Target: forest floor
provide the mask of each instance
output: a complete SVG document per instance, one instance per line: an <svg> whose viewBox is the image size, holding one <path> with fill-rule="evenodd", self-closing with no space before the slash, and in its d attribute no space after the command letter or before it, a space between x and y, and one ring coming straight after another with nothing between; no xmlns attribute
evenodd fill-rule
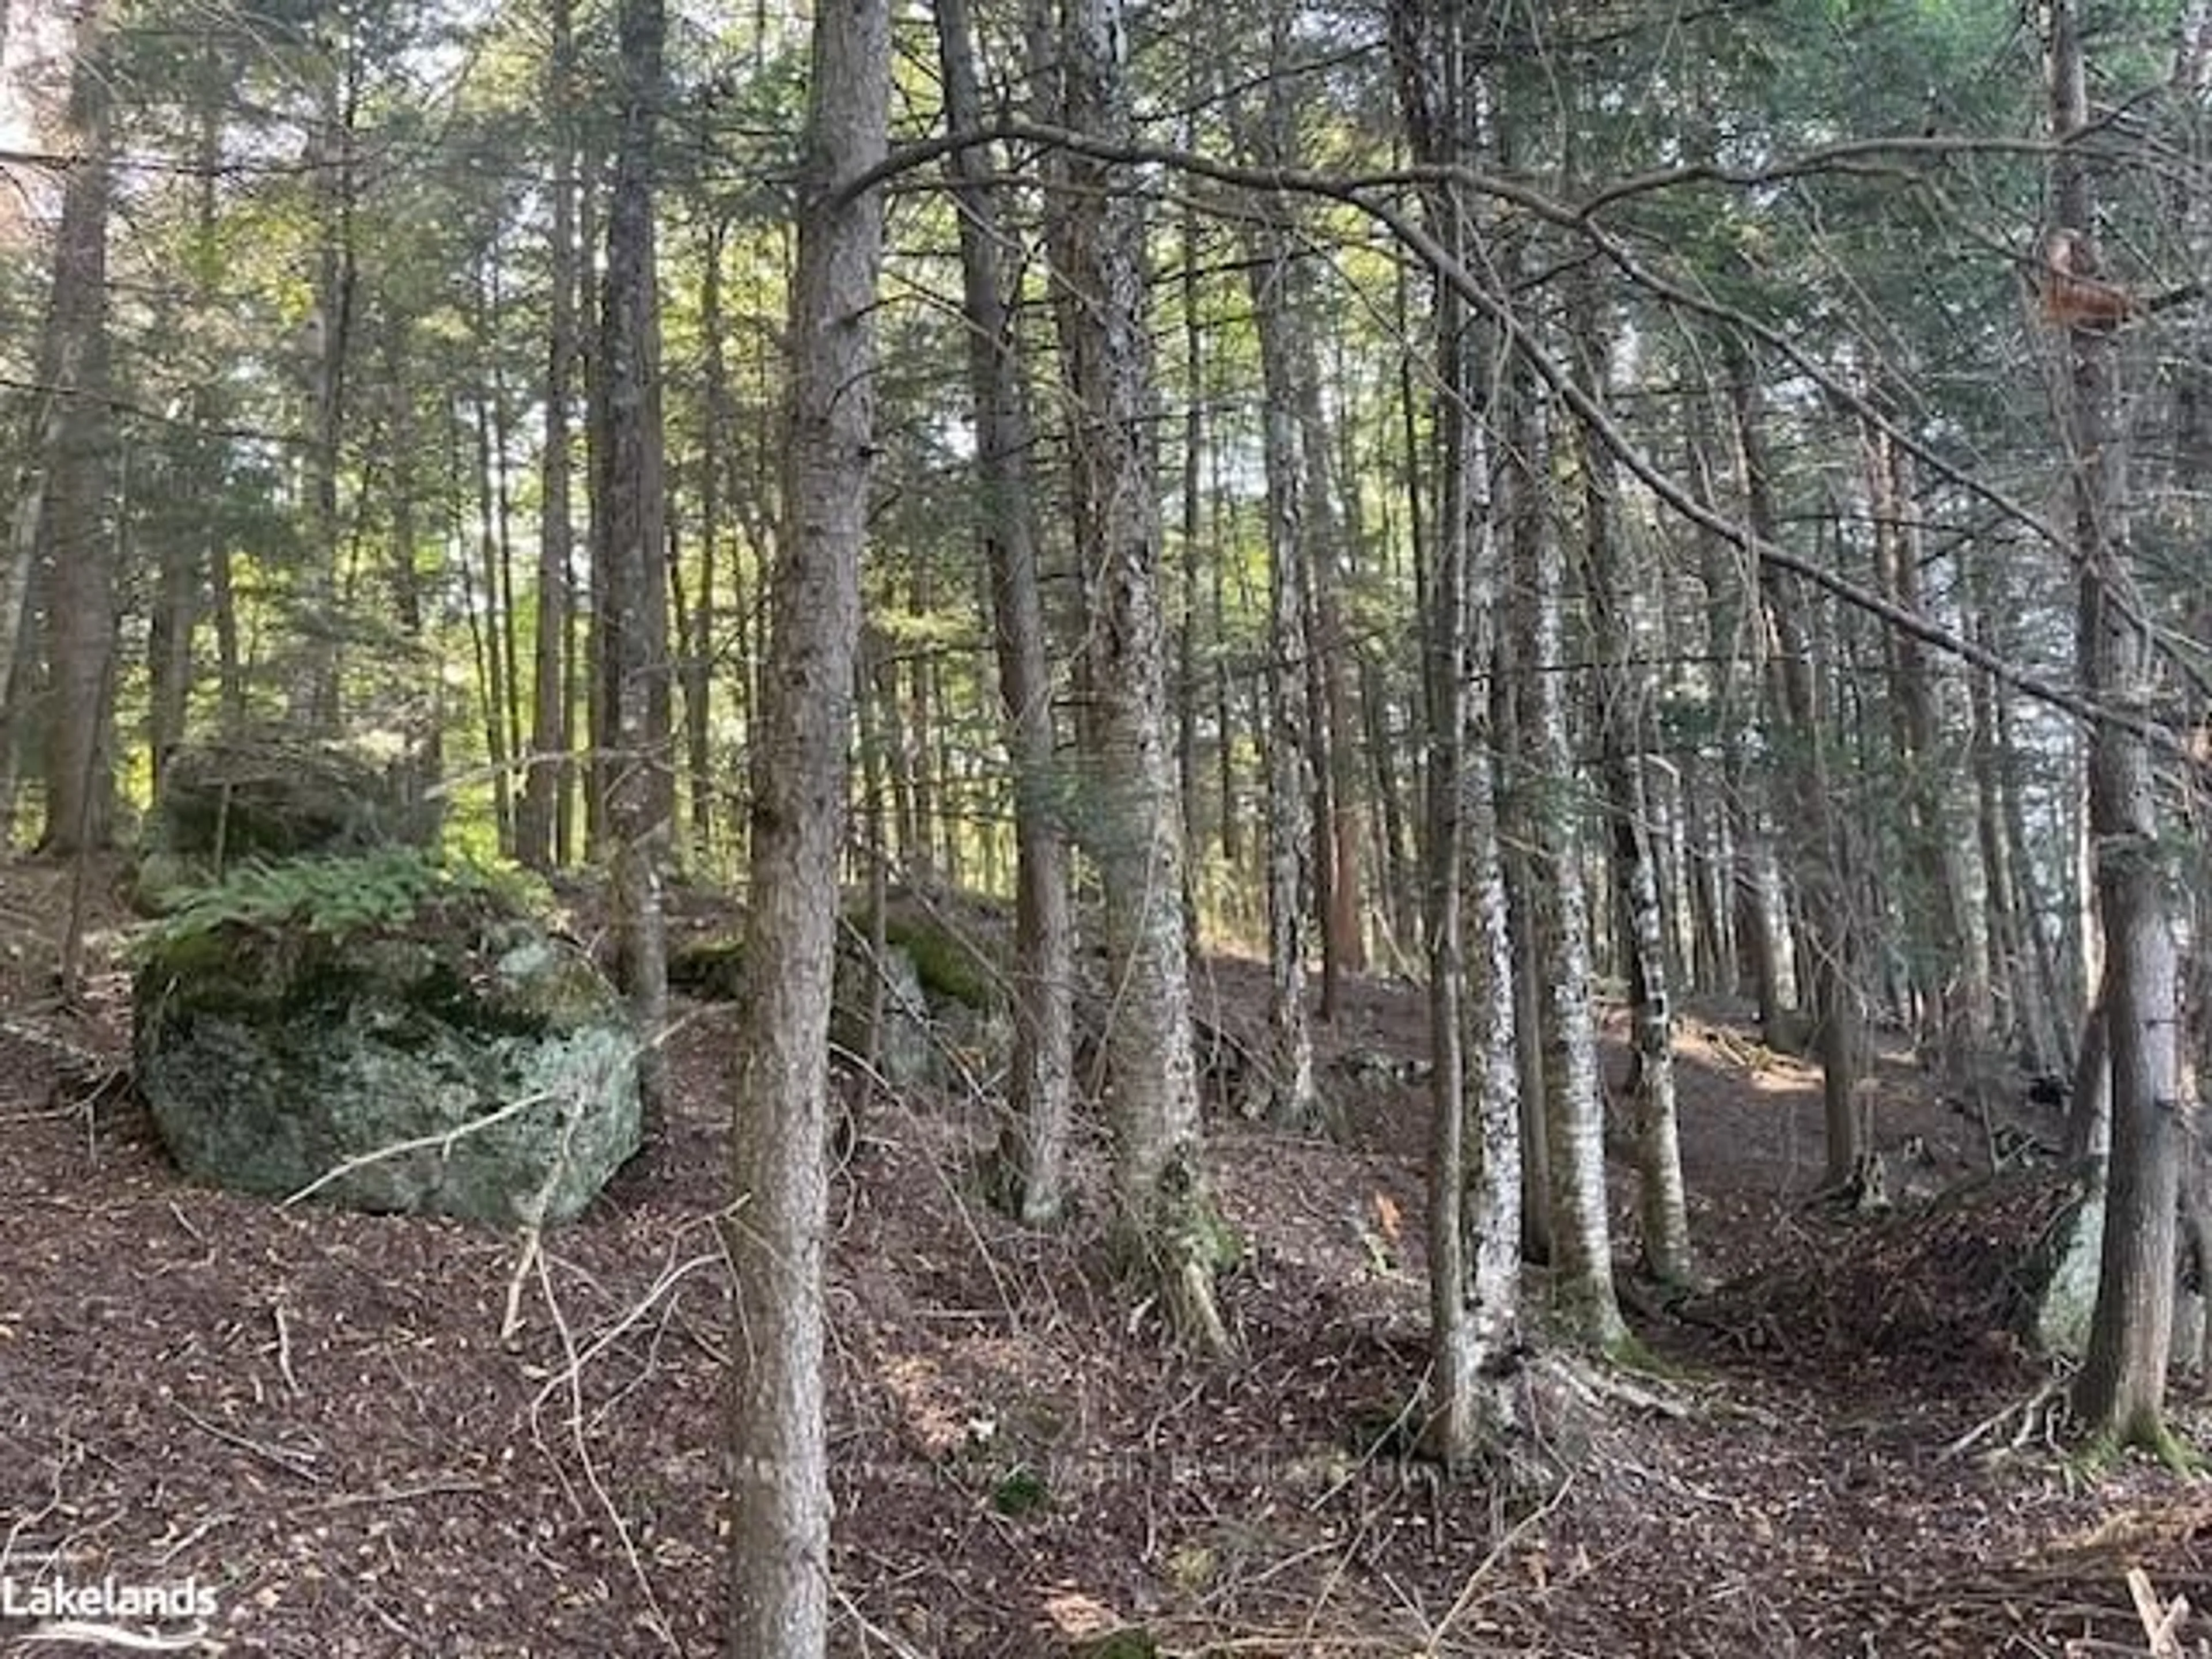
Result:
<svg viewBox="0 0 2212 1659"><path fill-rule="evenodd" d="M1524 1374L1529 1438L1506 1478L1445 1482L1382 1449L1425 1367L1422 1214L1422 1004L1410 986L1360 981L1323 1036L1323 1076L1352 1118L1344 1145L1288 1138L1216 1113L1209 1163L1250 1255L1223 1288L1240 1359L1198 1364L1097 1267L1096 1197L1058 1234L1023 1231L981 1202L967 1170L989 1129L977 1105L945 1097L876 1102L833 1194L835 1650L842 1656L1044 1656L1122 1620L1146 1626L1164 1655L2104 1656L2154 1651L2127 1579L2212 1608L2212 1490L2130 1462L2091 1482L2017 1407L2053 1373L1996 1327L1988 1238L1915 1208L1857 1220L1814 1200L1821 1139L1816 1076L1747 1042L1715 1008L1683 1020L1682 1125L1697 1241L1717 1288L1673 1310L1631 1295L1653 1370L1628 1374L1540 1352ZM454 1224L277 1206L191 1185L170 1169L127 1089L128 982L107 957L75 1011L47 994L64 873L24 863L0 868L0 1582L21 1603L43 1581L212 1586L216 1605L191 1650L289 1656L715 1655L723 1518L719 1385L733 1341L714 1214L724 1200L728 1009L686 1006L674 1044L676 1112L667 1133L519 1278L515 1241ZM1878 1084L1880 1138L1927 1192L1985 1170L1988 1127L1929 1094L1895 1055ZM1216 1026L1249 1029L1266 1005L1255 964L1211 958L1203 988ZM36 1620L0 1609L0 1652L40 1650ZM1632 1177L1617 1167L1625 1280L1632 1266ZM2197 1654L2212 1624L2192 1613L2163 1653ZM2181 1426L2211 1445L2212 1419L2191 1399ZM1094 1194L1101 1152L1094 1135L1079 1160ZM526 1319L501 1340L511 1287Z"/></svg>

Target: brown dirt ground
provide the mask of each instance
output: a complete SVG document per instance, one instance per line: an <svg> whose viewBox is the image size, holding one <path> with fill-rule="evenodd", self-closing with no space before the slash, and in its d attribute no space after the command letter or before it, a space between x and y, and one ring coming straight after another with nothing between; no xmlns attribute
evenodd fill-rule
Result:
<svg viewBox="0 0 2212 1659"><path fill-rule="evenodd" d="M2159 1596L2212 1603L2212 1495L2136 1464L2087 1488L2040 1434L2015 1445L2008 1419L1958 1455L1946 1449L2034 1393L2050 1373L1999 1334L1943 1253L1987 1254L1969 1227L1932 1253L1905 1222L1852 1223L1806 1200L1818 1172L1819 1103L1806 1070L1748 1053L1715 1009L1683 1023L1683 1125L1700 1249L1727 1283L1671 1315L1651 1299L1636 1323L1663 1373L1626 1376L1548 1358L1526 1372L1532 1444L1500 1479L1444 1484L1373 1449L1424 1368L1419 1086L1370 1062L1420 1052L1418 994L1378 980L1353 986L1323 1055L1352 1132L1340 1147L1217 1120L1212 1165L1251 1259L1224 1288L1242 1362L1194 1364L1095 1265L1096 1201L1060 1235L1023 1232L976 1200L964 1168L989 1127L979 1106L946 1098L878 1103L835 1193L833 1413L837 1653L976 1658L1065 1653L1060 1632L1118 1619L1145 1621L1169 1654L1233 1656L2092 1655L2150 1651L2125 1576L2140 1568ZM726 1273L711 1218L722 1199L725 1009L690 1007L674 1044L678 1113L670 1132L519 1281L514 1241L452 1224L277 1207L187 1184L167 1164L124 1083L128 986L110 971L68 1012L45 994L65 877L26 863L0 869L0 1574L21 1596L54 1562L71 1581L212 1584L219 1604L192 1650L283 1656L583 1656L717 1653L720 1378L728 1348ZM1915 1179L1934 1188L1976 1169L1984 1126L1933 1100L1893 1057L1881 1082L1884 1139L1922 1139ZM1252 964L1217 958L1206 976L1217 1028L1245 1029L1262 1003ZM42 1650L28 1619L0 1617L0 1652ZM501 1314L517 1284L527 1322L502 1344Z"/></svg>

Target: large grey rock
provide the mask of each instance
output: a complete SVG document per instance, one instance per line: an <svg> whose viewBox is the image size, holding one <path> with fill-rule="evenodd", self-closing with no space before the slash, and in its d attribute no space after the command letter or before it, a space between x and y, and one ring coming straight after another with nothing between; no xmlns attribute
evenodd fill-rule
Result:
<svg viewBox="0 0 2212 1659"><path fill-rule="evenodd" d="M2097 1297L2105 1206L2101 1188L2087 1185L2052 1218L2030 1253L2021 1281L2028 1296L2033 1336L2045 1352L2078 1360L2085 1356Z"/></svg>
<svg viewBox="0 0 2212 1659"><path fill-rule="evenodd" d="M869 1048L871 1014L881 1013L874 1043L874 1064L882 1080L895 1091L917 1087L935 1080L937 1052L929 1004L913 957L898 945L887 945L879 957L864 945L842 943L836 955L830 1038L834 1046L853 1054L865 1054Z"/></svg>
<svg viewBox="0 0 2212 1659"><path fill-rule="evenodd" d="M564 1220L578 1214L641 1143L636 1038L618 997L582 951L520 920L469 915L332 936L307 927L217 926L153 946L135 987L138 1083L168 1148L185 1172L228 1188L280 1198L312 1188L316 1198L369 1211L442 1214L505 1226Z"/></svg>
<svg viewBox="0 0 2212 1659"><path fill-rule="evenodd" d="M396 844L427 848L438 834L441 817L436 799L426 794L404 753L378 754L367 744L305 740L279 729L235 733L181 747L168 760L149 839L150 850L212 867L227 867L249 857L288 858L310 854L358 851Z"/></svg>
<svg viewBox="0 0 2212 1659"><path fill-rule="evenodd" d="M877 1074L893 1090L905 1090L939 1081L939 1037L934 1027L935 1007L912 953L897 944L887 945L880 958L849 930L842 930L836 947L830 1040L834 1048L851 1056L865 1055L871 1048L869 1029L872 1014L880 1011L881 1023L874 1048ZM681 943L671 951L668 972L672 988L705 1000L737 1000L746 980L742 938L724 933Z"/></svg>

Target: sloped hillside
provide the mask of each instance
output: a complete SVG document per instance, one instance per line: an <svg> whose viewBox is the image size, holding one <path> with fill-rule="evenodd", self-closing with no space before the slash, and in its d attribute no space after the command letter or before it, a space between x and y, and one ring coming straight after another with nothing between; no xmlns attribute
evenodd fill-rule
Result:
<svg viewBox="0 0 2212 1659"><path fill-rule="evenodd" d="M1651 1302L1637 1321L1656 1372L1622 1376L1542 1353L1525 1373L1531 1441L1486 1478L1449 1486L1395 1455L1400 1413L1425 1366L1418 993L1363 982L1327 1038L1326 1069L1352 1121L1348 1146L1296 1140L1217 1117L1210 1152L1225 1206L1251 1249L1224 1295L1242 1363L1192 1364L1096 1266L1097 1146L1082 1155L1093 1196L1065 1233L1024 1233L981 1202L968 1170L990 1126L979 1103L939 1094L876 1102L835 1190L834 1361L839 1651L967 1659L1080 1652L1102 1631L1139 1626L1164 1653L1223 1656L2148 1653L2130 1571L2159 1599L2212 1600L2212 1498L2143 1468L2083 1490L2021 1405L2047 1376L1973 1298L1899 1252L1905 1221L1856 1222L1807 1205L1819 1123L1809 1075L1752 1047L1717 1017L1685 1023L1685 1125L1701 1247L1727 1282L1674 1310ZM43 1577L209 1586L215 1605L190 1650L303 1656L716 1654L719 1377L744 1342L731 1330L719 1243L726 1009L690 1005L676 1039L677 1120L595 1211L526 1263L511 1239L454 1224L275 1206L189 1186L169 1170L123 1085L123 980L104 974L79 1012L43 1003L38 939L58 875L18 866L0 884L17 950L0 1030L0 1576L25 1596ZM1969 1174L1984 1131L1890 1073L1884 1127L1932 1186ZM1233 1030L1265 1006L1252 964L1212 962L1208 1018ZM0 1618L0 1650L34 1651L33 1617ZM1915 1294L1908 1341L1867 1310Z"/></svg>

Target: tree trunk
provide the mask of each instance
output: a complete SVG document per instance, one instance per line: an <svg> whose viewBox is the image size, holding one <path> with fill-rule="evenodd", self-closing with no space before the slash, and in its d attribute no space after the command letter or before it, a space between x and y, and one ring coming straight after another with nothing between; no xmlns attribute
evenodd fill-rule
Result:
<svg viewBox="0 0 2212 1659"><path fill-rule="evenodd" d="M739 1013L732 1139L733 1206L724 1231L734 1270L738 1340L730 1396L730 1616L723 1648L731 1659L821 1659L827 1650L830 1517L824 1402L824 1272L827 1237L828 1047L851 718L874 414L871 320L883 238L880 191L841 200L838 191L884 155L890 87L890 10L885 0L823 5L816 14L789 338L793 345L781 556L769 595L772 614L754 764L747 961L774 969L750 975Z"/></svg>
<svg viewBox="0 0 2212 1659"><path fill-rule="evenodd" d="M1340 591L1348 579L1346 555L1351 535L1346 514L1336 509L1336 491L1327 467L1328 431L1320 403L1321 368L1311 351L1310 316L1299 325L1298 345L1301 440L1307 463L1310 501L1306 518L1313 532L1309 576L1315 625L1310 647L1316 671L1322 746L1320 763L1327 790L1327 818L1322 827L1330 872L1323 921L1329 963L1338 975L1361 975L1369 965L1364 927L1367 833L1356 729L1358 719L1352 688L1355 647L1343 611ZM1340 989L1333 975L1323 993L1322 1017L1334 1018Z"/></svg>
<svg viewBox="0 0 2212 1659"><path fill-rule="evenodd" d="M1342 975L1364 973L1368 958L1364 933L1365 832L1352 680L1356 650L1341 604L1356 535L1356 503L1344 495L1322 393L1328 378L1316 343L1319 302L1310 275L1293 259L1285 276L1296 303L1261 319L1280 331L1294 392L1303 489L1310 714L1316 802L1316 899L1322 937L1324 969L1319 1014L1325 1020L1336 1018Z"/></svg>
<svg viewBox="0 0 2212 1659"><path fill-rule="evenodd" d="M611 604L604 564L608 539L606 480L611 463L611 395L604 320L580 326L579 353L584 376L584 427L587 518L587 629L571 629L575 653L568 668L572 698L580 692L580 730L586 734L580 765L580 826L570 823L568 839L574 848L578 826L585 854L598 859L605 854L607 794L610 770L605 691L605 635ZM578 129L583 145L578 202L579 295L589 295L596 288L590 252L602 246L601 222L613 204L601 202L605 166L598 123L579 119ZM595 278L603 310L606 270ZM571 731L580 729L572 711Z"/></svg>
<svg viewBox="0 0 2212 1659"><path fill-rule="evenodd" d="M1992 676L1976 668L1968 674L1972 769L1976 793L1977 838L1984 876L1984 927L1995 996L2008 1012L2009 1040L2035 1073L2050 1074L2067 1069L2069 1048L2058 1033L2056 1012L2049 1002L2021 894L2021 873L2014 866L2006 819L2008 778L2018 762L2002 741L2007 727L2002 709L2006 690ZM1969 636L1985 650L2000 649L1986 599L1977 591L1968 623Z"/></svg>
<svg viewBox="0 0 2212 1659"><path fill-rule="evenodd" d="M672 674L680 697L687 850L692 868L704 869L711 855L714 818L710 734L713 681L709 670L714 600L714 547L702 520L697 593L688 587L683 555L684 532L678 506L682 498L680 482L671 490L663 568L677 645Z"/></svg>
<svg viewBox="0 0 2212 1659"><path fill-rule="evenodd" d="M664 1104L665 1066L660 1046L666 1023L666 942L660 873L670 836L669 686L665 577L665 504L653 206L665 24L663 0L623 0L619 25L623 105L616 175L609 207L599 365L607 414L598 583L600 702L599 744L607 769L606 847L619 977L647 1046L640 1073L649 1122L657 1125Z"/></svg>
<svg viewBox="0 0 2212 1659"><path fill-rule="evenodd" d="M549 246L550 326L543 393L540 512L528 761L517 818L516 845L519 861L542 872L554 868L560 852L556 830L571 785L569 699L565 667L573 610L570 589L573 532L571 501L573 384L576 352L576 211L575 141L572 127L574 75L573 0L550 0L551 43L546 73L547 117L552 152L551 222Z"/></svg>
<svg viewBox="0 0 2212 1659"><path fill-rule="evenodd" d="M494 440L490 392L480 384L471 398L477 466L478 573L483 592L483 607L470 606L471 629L475 641L487 759L492 775L495 832L502 854L513 853L513 793L507 741L511 673L504 647L508 640L501 590L498 496L503 492L495 477L501 465ZM489 354L495 321L479 291L478 348Z"/></svg>
<svg viewBox="0 0 2212 1659"><path fill-rule="evenodd" d="M1787 777L1802 843L1798 885L1805 912L1800 942L1807 962L1800 984L1808 985L1822 1068L1828 1183L1841 1188L1858 1177L1870 1146L1857 1096L1863 1021L1853 953L1848 862L1830 787L1827 733L1822 720L1804 593L1796 578L1771 568L1766 574L1766 623L1774 641L1774 702L1787 734ZM1734 339L1729 343L1731 380L1747 514L1754 534L1764 543L1773 544L1780 529L1765 451L1759 392L1747 351Z"/></svg>
<svg viewBox="0 0 2212 1659"><path fill-rule="evenodd" d="M724 569L723 526L724 446L732 417L725 343L727 327L722 285L727 224L719 216L709 222L702 253L701 319L704 355L704 423L697 462L700 530L699 593L684 634L684 692L687 786L692 857L702 869L713 854L720 823L712 749L714 665L722 612L718 607L718 587Z"/></svg>
<svg viewBox="0 0 2212 1659"><path fill-rule="evenodd" d="M1292 256L1290 204L1279 196L1267 198L1247 234L1249 280L1259 339L1262 386L1262 458L1266 481L1270 625L1265 679L1269 708L1263 749L1267 774L1267 908L1270 984L1268 1054L1263 1064L1267 1115L1279 1127L1310 1133L1322 1126L1307 1001L1308 928L1315 875L1313 799L1316 775L1308 747L1312 736L1307 633L1307 578L1310 568L1309 491L1296 416L1298 370L1289 340L1305 295ZM1286 99L1285 29L1273 29L1267 118L1244 145L1267 166L1287 165L1294 127Z"/></svg>
<svg viewBox="0 0 2212 1659"><path fill-rule="evenodd" d="M108 524L110 410L106 236L113 187L111 155L112 72L106 47L107 23L99 6L91 6L79 22L66 123L80 156L66 170L41 358L48 404L40 446L44 483L36 497L36 560L45 580L49 710L44 752L46 817L42 845L49 852L72 853L106 844L112 834L112 758L103 752L111 729L116 622L115 545Z"/></svg>
<svg viewBox="0 0 2212 1659"><path fill-rule="evenodd" d="M1029 461L1031 434L1018 344L998 255L1000 234L988 151L957 150L946 163L958 204L969 374L976 419L976 454L1001 700L1015 775L1016 922L1013 1003L1015 1041L1008 1090L1010 1121L1002 1148L1016 1182L1019 1213L1033 1226L1055 1221L1064 1208L1065 1161L1073 1093L1073 921L1068 893L1067 846L1053 711L1052 672ZM957 131L973 130L982 121L965 0L939 0L936 12L948 123Z"/></svg>
<svg viewBox="0 0 2212 1659"><path fill-rule="evenodd" d="M1950 1079L1962 1078L1989 1041L1992 1007L1986 969L1975 954L1966 898L1966 884L1950 780L1954 765L1940 728L1936 690L1926 647L1903 629L1891 629L1882 635L1893 713L1893 749L1903 786L1899 830L1908 844L1901 876L1911 896L1901 908L1917 937L1907 942L1930 1027L1923 1033L1923 1050ZM1910 459L1889 434L1869 434L1864 447L1878 570L1884 592L1906 614L1921 616L1924 544L1918 526Z"/></svg>
<svg viewBox="0 0 2212 1659"><path fill-rule="evenodd" d="M1150 379L1139 201L1123 168L1083 156L1066 161L1068 189L1047 204L1051 264L1067 301L1059 309L1073 408L1077 547L1093 584L1089 617L1090 768L1095 799L1085 817L1103 885L1108 975L1117 994L1106 1043L1113 1077L1114 1180L1117 1237L1126 1259L1161 1285L1180 1335L1211 1352L1230 1347L1212 1287L1224 1241L1201 1167L1180 821L1166 686L1158 526L1152 465ZM1111 146L1128 139L1130 119L1124 58L1127 23L1121 0L1066 0L1057 43L1064 124Z"/></svg>
<svg viewBox="0 0 2212 1659"><path fill-rule="evenodd" d="M173 528L161 540L155 606L149 624L147 732L152 800L159 808L169 758L185 737L194 684L194 638L203 613L202 582L214 580L213 567L225 556L225 542L216 515L201 513L189 529ZM195 182L191 261L195 276L193 299L203 307L215 304L215 273L220 270L216 191L223 117L211 97L198 110L194 159L201 175ZM188 403L196 432L186 440L176 477L185 490L201 490L219 475L221 449L204 433L216 425L218 398L207 387L195 387ZM212 40L200 48L200 70L210 88L218 85L222 64Z"/></svg>
<svg viewBox="0 0 2212 1659"><path fill-rule="evenodd" d="M1482 381L1458 294L1440 282L1436 297L1435 513L1420 605L1427 746L1423 920L1429 972L1431 1132L1427 1182L1432 1358L1425 1443L1446 1468L1460 1468L1516 1420L1511 1376L1519 1331L1521 1146L1515 1073L1512 975L1492 779L1481 710L1468 693L1489 651L1483 634L1498 600L1494 558L1476 556L1476 521L1486 457L1474 411ZM1474 70L1459 9L1446 0L1392 0L1389 15L1393 64L1415 158L1429 164L1463 162L1474 154ZM1455 187L1433 183L1423 191L1424 213L1441 244L1460 258L1475 249L1469 207Z"/></svg>
<svg viewBox="0 0 2212 1659"><path fill-rule="evenodd" d="M1525 965L1539 978L1545 1077L1545 1127L1550 1164L1552 1284L1556 1310L1569 1334L1603 1352L1626 1335L1613 1284L1604 1150L1605 1091L1598 1060L1589 977L1590 925L1576 811L1574 763L1566 725L1562 633L1564 551L1537 490L1550 447L1532 375L1510 369L1505 378L1501 493L1511 574L1510 680L1515 690L1515 722L1509 740L1515 766L1516 821L1526 839L1528 911L1535 954Z"/></svg>
<svg viewBox="0 0 2212 1659"><path fill-rule="evenodd" d="M1638 663L1637 633L1626 597L1635 590L1634 574L1617 530L1617 489L1612 453L1585 428L1580 449L1583 483L1585 587L1601 668L1599 690L1601 782L1607 817L1632 1031L1632 1109L1637 1139L1643 1257L1649 1273L1663 1283L1686 1284L1694 1279L1677 1121L1666 932L1644 777L1649 689ZM1593 295L1577 307L1583 380L1595 398L1602 398L1610 344Z"/></svg>
<svg viewBox="0 0 2212 1659"><path fill-rule="evenodd" d="M2164 1415L2175 1290L2179 1156L2177 968L2150 754L2141 735L2111 720L2089 731L2087 828L2106 968L2100 1003L2111 1081L2112 1120L2098 1293L2087 1354L2074 1389L2075 1407L2102 1442L2177 1455ZM2130 562L2129 489L2118 344L2110 328L2077 325L2067 331L2063 434L2073 483L2080 610L2078 641L2081 687L2087 700L2133 714L2146 709L2156 690L2144 613ZM2074 234L2085 271L2094 276L2094 198L2087 158L2063 146L2090 121L2081 29L2073 0L2048 0L2045 15L2052 134L2060 145L2052 190L2057 228Z"/></svg>
<svg viewBox="0 0 2212 1659"><path fill-rule="evenodd" d="M299 642L288 686L289 717L294 725L311 733L332 734L338 731L345 634L339 601L338 567L340 559L339 475L348 414L348 369L356 320L357 272L355 222L358 188L356 125L359 104L361 46L349 24L342 23L319 111L319 132L310 146L308 169L315 183L320 238L307 346L312 429L307 455L309 528L294 599L294 628Z"/></svg>
<svg viewBox="0 0 2212 1659"><path fill-rule="evenodd" d="M1519 1132L1522 1144L1521 1237L1524 1261L1548 1267L1554 1258L1552 1164L1547 1121L1547 1066L1543 1042L1543 990L1539 976L1526 967L1538 960L1539 945L1531 900L1534 883L1528 869L1528 842L1518 802L1500 787L1493 790L1504 847L1501 852L1502 885L1507 896L1510 958L1516 969L1511 981ZM1515 698L1504 669L1507 658L1503 647L1491 653L1491 675L1496 690L1491 732L1502 737L1516 731Z"/></svg>
<svg viewBox="0 0 2212 1659"><path fill-rule="evenodd" d="M2012 872L2014 908L2022 923L2033 970L2056 1036L2062 1066L2074 1063L2073 1034L2060 1011L2069 1006L2068 994L2059 963L2061 948L2037 884L2017 764L2006 767L2000 775L2001 809L2008 860ZM2011 700L1999 696L1995 708L1997 749L2002 755L2016 757L2022 752L2014 739ZM2083 1000L2094 994L2094 986L2085 988Z"/></svg>
<svg viewBox="0 0 2212 1659"><path fill-rule="evenodd" d="M1194 933L1206 908L1207 887L1205 823L1200 793L1200 548L1203 528L1206 416L1204 327L1200 309L1201 208L1194 196L1186 196L1179 224L1180 296L1184 398L1178 501L1180 552L1176 677L1180 689L1176 739L1178 785L1188 854L1186 862L1187 911ZM1212 563L1218 584L1220 562L1217 557Z"/></svg>
<svg viewBox="0 0 2212 1659"><path fill-rule="evenodd" d="M1771 1038L1786 1008L1783 966L1785 957L1774 858L1765 834L1761 802L1753 793L1751 738L1759 731L1758 696L1744 694L1741 661L1751 652L1750 618L1758 603L1756 565L1740 568L1716 537L1699 538L1700 574L1708 607L1707 647L1717 664L1716 721L1718 729L1722 805L1731 857L1727 873L1737 953L1728 963L1733 991L1747 977L1759 1028ZM1699 500L1717 500L1710 428L1702 399L1685 400L1689 470Z"/></svg>

